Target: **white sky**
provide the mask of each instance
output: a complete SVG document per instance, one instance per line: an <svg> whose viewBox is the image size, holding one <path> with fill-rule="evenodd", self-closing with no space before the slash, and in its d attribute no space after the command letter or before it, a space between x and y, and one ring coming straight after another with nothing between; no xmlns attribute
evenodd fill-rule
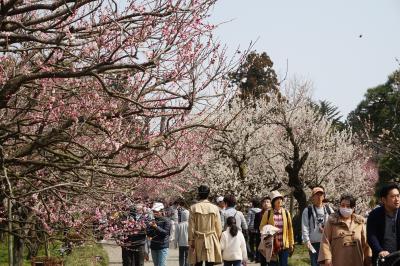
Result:
<svg viewBox="0 0 400 266"><path fill-rule="evenodd" d="M258 39L255 48L258 52L267 52L273 61L275 70L282 78L286 71L286 61L289 61L289 77L294 75L311 80L314 85L314 98L327 100L338 106L344 117L358 105L367 89L385 82L389 74L399 67L396 58L400 58L400 0L337 0L333 1L315 0L219 0L212 11L211 22L216 23L233 20L220 26L216 33L221 42L227 44L231 53L239 46L243 49L247 48L250 42Z"/></svg>

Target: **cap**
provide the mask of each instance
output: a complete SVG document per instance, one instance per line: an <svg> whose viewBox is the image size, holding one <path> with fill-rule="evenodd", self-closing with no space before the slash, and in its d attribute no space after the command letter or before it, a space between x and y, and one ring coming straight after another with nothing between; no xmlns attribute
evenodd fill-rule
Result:
<svg viewBox="0 0 400 266"><path fill-rule="evenodd" d="M325 193L323 189L320 187L314 187L312 190L312 196L319 192Z"/></svg>
<svg viewBox="0 0 400 266"><path fill-rule="evenodd" d="M160 211L164 209L164 204L159 202L155 202L152 207L152 210L155 211L159 212Z"/></svg>
<svg viewBox="0 0 400 266"><path fill-rule="evenodd" d="M220 196L216 198L216 202L219 203L223 201L224 199L224 197L222 196Z"/></svg>

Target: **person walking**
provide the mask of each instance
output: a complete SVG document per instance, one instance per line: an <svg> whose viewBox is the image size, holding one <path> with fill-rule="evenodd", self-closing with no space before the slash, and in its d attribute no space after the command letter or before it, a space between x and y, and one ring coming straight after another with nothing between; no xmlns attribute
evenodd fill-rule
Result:
<svg viewBox="0 0 400 266"><path fill-rule="evenodd" d="M166 266L169 244L171 223L169 219L164 216L163 212L164 208L164 203L157 202L153 205L152 209L155 220L150 222L148 227L147 232L148 237L151 237L151 241L150 246L152 259L155 266Z"/></svg>
<svg viewBox="0 0 400 266"><path fill-rule="evenodd" d="M399 210L400 204L400 199L399 186L393 183L383 186L379 194L382 205L372 210L369 214L367 221L367 239L373 254L372 259L374 263L379 257L385 257L391 253L400 250L400 214Z"/></svg>
<svg viewBox="0 0 400 266"><path fill-rule="evenodd" d="M357 266L367 266L371 265L371 250L368 245L366 237L365 222L363 217L354 213L356 205L356 201L354 197L350 195L341 195L340 202L339 211L330 215L324 227L318 259L319 263L326 266L342 266L346 265Z"/></svg>
<svg viewBox="0 0 400 266"><path fill-rule="evenodd" d="M252 206L249 210L247 215L248 233L248 241L249 259L250 261L254 261L256 257L256 255L258 244L256 247L257 240L259 237L259 229L254 226L255 218L256 214L260 212L261 212L260 206L260 202L258 198L254 198L252 201Z"/></svg>
<svg viewBox="0 0 400 266"><path fill-rule="evenodd" d="M311 202L313 203L306 208L305 208L302 214L302 239L309 252L311 266L318 266L318 255L320 247L320 242L322 238L322 234L325 224L328 219L329 215L333 213L333 210L326 204L324 204L325 194L324 187L318 186L312 189Z"/></svg>
<svg viewBox="0 0 400 266"><path fill-rule="evenodd" d="M178 223L175 230L175 245L178 246L179 250L179 266L189 266L188 253L189 255L188 233L188 225L189 211L183 208L178 208L179 216Z"/></svg>
<svg viewBox="0 0 400 266"><path fill-rule="evenodd" d="M222 256L224 264L224 266L236 266L247 265L247 255L246 242L243 234L236 225L236 219L233 217L228 217L227 221L227 228L222 234L220 243L221 243Z"/></svg>
<svg viewBox="0 0 400 266"><path fill-rule="evenodd" d="M277 261L271 261L268 265L288 266L288 259L290 255L294 253L294 237L293 232L292 219L290 213L282 207L283 203L283 196L277 191L272 191L271 194L272 210L265 212L262 218L259 229L261 231L263 231L263 227L268 224L273 225L281 230L274 235L274 241L273 254L277 256Z"/></svg>
<svg viewBox="0 0 400 266"><path fill-rule="evenodd" d="M199 202L198 202L190 207L188 233L189 247L190 245L189 256L190 263L199 266L203 265L203 261L206 266L217 264L222 262L220 243L220 238L222 233L221 220L219 209L216 205L212 204L208 199L210 192L209 186L204 185L198 186L198 194Z"/></svg>
<svg viewBox="0 0 400 266"><path fill-rule="evenodd" d="M224 200L226 207L225 211L223 213L223 218L224 230L227 226L226 222L228 217L234 217L236 220L236 225L241 232L246 236L248 228L248 226L245 218L242 212L237 210L236 211L235 205L236 207L236 199L234 195L228 195L224 197Z"/></svg>
<svg viewBox="0 0 400 266"><path fill-rule="evenodd" d="M271 200L269 196L265 196L261 201L261 210L260 212L255 214L254 223L254 227L257 231L256 246L257 248L255 260L255 263L261 263L261 266L267 266L267 263L265 257L259 252L258 248L260 244L261 240L261 232L259 228L260 228L261 221L264 214L266 212L271 209Z"/></svg>

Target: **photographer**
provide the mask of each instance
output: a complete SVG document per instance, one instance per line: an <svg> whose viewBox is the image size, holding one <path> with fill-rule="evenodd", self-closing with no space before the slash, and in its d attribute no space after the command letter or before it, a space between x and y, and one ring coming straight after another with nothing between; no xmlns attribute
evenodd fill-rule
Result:
<svg viewBox="0 0 400 266"><path fill-rule="evenodd" d="M323 188L319 186L312 188L312 193L311 198L312 204L307 207L303 212L302 217L302 236L303 242L309 250L309 254L311 263L311 266L318 266L318 255L320 247L320 242L321 240L325 222L327 221L329 216L333 211L329 206L324 204L323 202L325 198L325 192Z"/></svg>
<svg viewBox="0 0 400 266"><path fill-rule="evenodd" d="M150 246L152 258L154 266L166 266L167 255L168 255L169 242L171 223L169 219L165 217L163 212L164 208L164 204L157 202L153 205L152 209L155 219L155 220L150 222L148 227L147 232L148 237L151 237L151 241Z"/></svg>

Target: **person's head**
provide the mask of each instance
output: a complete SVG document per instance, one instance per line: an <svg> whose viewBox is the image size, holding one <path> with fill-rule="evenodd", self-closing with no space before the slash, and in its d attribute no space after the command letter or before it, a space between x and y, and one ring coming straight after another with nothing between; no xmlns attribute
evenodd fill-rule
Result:
<svg viewBox="0 0 400 266"><path fill-rule="evenodd" d="M259 198L253 198L251 202L252 203L252 207L255 208L260 208L260 202Z"/></svg>
<svg viewBox="0 0 400 266"><path fill-rule="evenodd" d="M224 197L220 196L216 198L216 201L217 205L220 209L224 209L225 207Z"/></svg>
<svg viewBox="0 0 400 266"><path fill-rule="evenodd" d="M324 202L325 196L325 192L323 187L321 186L317 186L313 188L312 191L311 202L312 200L313 205L319 206Z"/></svg>
<svg viewBox="0 0 400 266"><path fill-rule="evenodd" d="M283 195L278 191L272 191L271 194L270 199L271 197L271 204L273 209L278 210L282 207L283 203L283 199L284 199Z"/></svg>
<svg viewBox="0 0 400 266"><path fill-rule="evenodd" d="M349 218L354 212L354 210L356 206L356 200L352 195L348 194L343 194L340 199L339 212L340 215L345 218Z"/></svg>
<svg viewBox="0 0 400 266"><path fill-rule="evenodd" d="M234 195L228 195L224 197L224 201L227 207L235 207L236 203L236 199Z"/></svg>
<svg viewBox="0 0 400 266"><path fill-rule="evenodd" d="M267 196L263 198L261 202L261 206L263 210L267 210L271 209L271 198L268 196Z"/></svg>
<svg viewBox="0 0 400 266"><path fill-rule="evenodd" d="M379 195L382 202L386 210L393 211L400 207L400 199L399 186L394 183L390 183L392 184L388 184L383 187L382 188Z"/></svg>
<svg viewBox="0 0 400 266"><path fill-rule="evenodd" d="M174 205L175 205L179 207L184 207L185 205L185 200L181 197L179 197L175 200Z"/></svg>
<svg viewBox="0 0 400 266"><path fill-rule="evenodd" d="M228 217L226 222L228 227L230 228L229 230L230 233L233 237L237 235L238 231L238 228L236 224L236 220L235 217L231 216L232 217Z"/></svg>
<svg viewBox="0 0 400 266"><path fill-rule="evenodd" d="M154 217L161 217L163 216L164 204L160 202L155 202L152 207L152 212L153 210Z"/></svg>
<svg viewBox="0 0 400 266"><path fill-rule="evenodd" d="M198 196L199 200L203 200L208 199L210 192L210 190L208 186L204 185L200 185L198 188Z"/></svg>

